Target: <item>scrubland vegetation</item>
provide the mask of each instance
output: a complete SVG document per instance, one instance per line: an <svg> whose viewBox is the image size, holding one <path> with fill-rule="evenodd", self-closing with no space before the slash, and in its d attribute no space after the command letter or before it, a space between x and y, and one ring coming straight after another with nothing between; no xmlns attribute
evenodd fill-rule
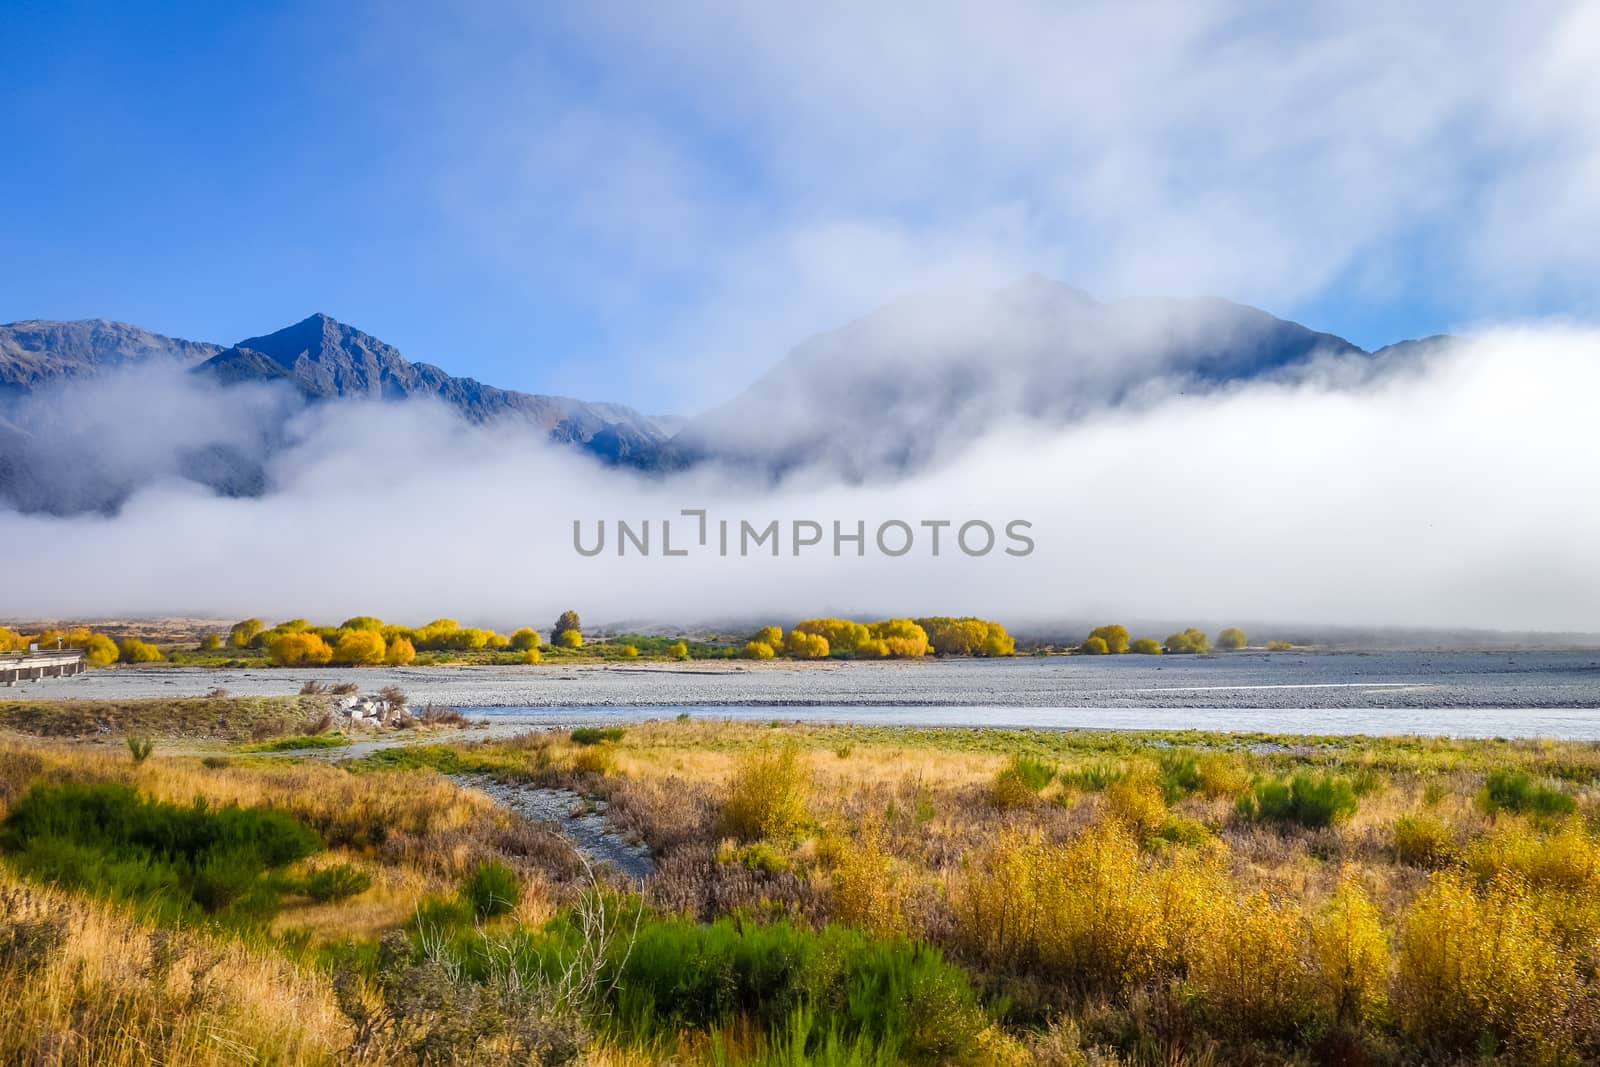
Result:
<svg viewBox="0 0 1600 1067"><path fill-rule="evenodd" d="M25 649L34 641L42 648L54 648L59 637L65 647L85 649L89 665L169 663L188 666L393 667L455 663L534 666L549 657L556 661L653 658L664 660L725 659L913 659L928 656L1010 656L1016 644L1000 623L969 617L896 618L867 623L831 618L802 619L786 633L780 626L766 626L750 636L703 639L659 635L611 634L597 640L585 637L578 613L566 610L554 621L548 642L532 627L520 627L507 635L440 617L418 628L392 624L373 616L354 616L337 625L317 625L306 619L290 619L271 626L256 617L232 624L225 639L217 633L204 633L197 643L161 646L132 636L119 640L83 627L25 635L0 627L0 650Z"/></svg>
<svg viewBox="0 0 1600 1067"><path fill-rule="evenodd" d="M749 725L688 720L537 733L494 743L408 745L337 765L238 755L200 760L18 740L0 746L0 1062L209 1064L227 1062L856 1064L1583 1063L1600 1056L1600 746L1563 743ZM603 802L612 830L650 845L655 872L642 884L590 873L557 831L520 820L465 785L475 778L563 788Z"/></svg>

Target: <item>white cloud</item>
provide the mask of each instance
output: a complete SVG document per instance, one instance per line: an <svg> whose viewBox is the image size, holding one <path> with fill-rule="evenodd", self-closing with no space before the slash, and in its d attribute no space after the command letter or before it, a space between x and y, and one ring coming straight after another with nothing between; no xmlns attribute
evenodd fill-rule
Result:
<svg viewBox="0 0 1600 1067"><path fill-rule="evenodd" d="M221 499L171 484L139 493L116 519L0 516L0 540L28 547L28 565L8 578L7 612L28 615L171 611L341 618L361 611L419 622L441 614L501 625L535 622L573 605L589 619L686 621L732 617L786 620L827 611L982 614L1012 621L1104 617L1600 630L1600 567L1592 550L1600 535L1600 429L1588 410L1600 382L1600 334L1568 328L1490 333L1416 372L1357 389L1256 384L1219 396L1181 398L1059 430L1015 425L972 443L955 463L895 484L848 488L804 476L775 491L756 490L709 469L663 481L602 468L509 432L469 426L432 407L315 408L292 428L300 443L273 464L277 492L260 499ZM920 549L903 558L777 557L579 558L570 546L572 520L656 520L706 506L714 519L862 521L1028 518L1039 547L1029 558L929 556Z"/></svg>
<svg viewBox="0 0 1600 1067"><path fill-rule="evenodd" d="M687 410L726 395L802 336L935 280L1043 271L1106 296L1216 294L1291 313L1341 285L1374 307L1421 298L1464 320L1553 297L1581 300L1600 262L1600 246L1585 240L1600 210L1600 18L1575 0L1516 5L1195 2L766 4L702 3L587 7L532 20L501 9L474 24L496 78L476 78L448 104L473 135L450 168L449 201L468 226L509 246L536 241L570 252L568 277L532 279L607 315L617 347L661 368L655 387Z"/></svg>

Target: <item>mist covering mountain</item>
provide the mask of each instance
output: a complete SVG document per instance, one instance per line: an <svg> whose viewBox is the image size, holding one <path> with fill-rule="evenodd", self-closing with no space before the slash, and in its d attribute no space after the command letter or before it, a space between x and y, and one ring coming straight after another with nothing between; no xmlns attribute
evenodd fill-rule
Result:
<svg viewBox="0 0 1600 1067"><path fill-rule="evenodd" d="M664 449L665 462L681 465L711 458L779 472L819 463L854 479L896 473L936 461L1007 421L1026 419L1058 427L1109 409L1143 406L1186 393L1217 391L1236 383L1276 379L1291 383L1319 374L1351 387L1397 367L1426 348L1427 342L1404 342L1372 355L1340 337L1315 331L1250 307L1215 299L1100 302L1075 288L1037 276L997 291L920 294L893 304L844 327L807 340L746 391L719 408L692 420Z"/></svg>
<svg viewBox="0 0 1600 1067"><path fill-rule="evenodd" d="M228 496L260 496L273 490L272 461L294 440L296 414L312 406L430 398L471 423L515 426L610 464L662 473L714 462L773 479L805 467L845 481L891 479L948 459L985 432L1019 421L1058 426L1195 392L1214 392L1248 382L1318 380L1349 388L1404 367L1436 340L1403 343L1370 354L1342 339L1222 299L1102 302L1063 284L1035 277L999 290L920 294L802 343L747 390L713 411L687 421L643 415L625 406L503 390L408 358L373 336L321 314L230 346L170 338L122 323L29 321L0 326L0 504L27 513L112 513L138 488L165 480Z"/></svg>

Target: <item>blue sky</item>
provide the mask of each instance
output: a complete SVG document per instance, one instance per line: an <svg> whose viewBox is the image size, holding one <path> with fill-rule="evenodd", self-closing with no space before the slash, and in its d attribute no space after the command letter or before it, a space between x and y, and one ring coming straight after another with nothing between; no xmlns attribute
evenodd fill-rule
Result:
<svg viewBox="0 0 1600 1067"><path fill-rule="evenodd" d="M1600 21L1580 4L1528 4L1509 14L1429 3L1382 15L1344 4L1307 5L1287 20L1266 4L748 5L73 4L11 0L0 17L6 73L0 92L0 319L109 317L190 338L229 342L324 311L393 343L409 356L509 387L621 401L653 411L694 411L743 387L797 341L920 287L997 284L1034 270L1105 296L1214 294L1256 304L1365 345L1505 320L1595 317L1600 248Z"/></svg>

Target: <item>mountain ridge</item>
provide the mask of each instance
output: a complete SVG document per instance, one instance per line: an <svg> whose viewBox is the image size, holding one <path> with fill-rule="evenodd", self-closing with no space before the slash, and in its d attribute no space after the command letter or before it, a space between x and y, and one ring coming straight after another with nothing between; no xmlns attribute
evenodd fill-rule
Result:
<svg viewBox="0 0 1600 1067"><path fill-rule="evenodd" d="M939 461L985 433L1016 420L1061 427L1113 408L1134 408L1254 381L1356 385L1421 358L1449 336L1400 341L1369 353L1348 341L1246 305L1215 298L1099 301L1080 289L1036 275L999 289L914 293L795 346L746 389L722 405L688 419L648 416L621 405L503 389L406 358L396 347L322 313L227 347L166 336L110 320L29 320L0 326L0 505L45 512L114 511L134 489L154 478L175 477L226 495L256 496L271 491L270 460L283 448L285 409L260 416L266 429L246 439L220 432L178 442L158 473L70 463L92 438L80 419L26 405L30 397L126 368L162 363L226 388L248 383L277 383L276 403L325 404L348 400L436 399L475 424L510 421L611 464L665 475L709 460L776 479L797 468L816 466L848 481L895 476ZM115 396L98 400L100 419L137 422L136 403Z"/></svg>

